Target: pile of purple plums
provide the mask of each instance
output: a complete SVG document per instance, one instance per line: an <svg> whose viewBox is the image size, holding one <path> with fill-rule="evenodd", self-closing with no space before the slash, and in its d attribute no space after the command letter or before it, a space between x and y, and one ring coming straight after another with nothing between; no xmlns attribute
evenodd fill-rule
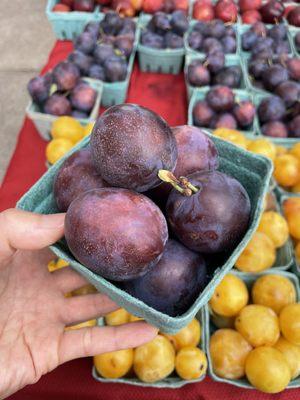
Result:
<svg viewBox="0 0 300 400"><path fill-rule="evenodd" d="M237 99L232 89L226 86L218 85L213 87L206 93L205 100L197 101L193 109L193 125L200 127L206 127L211 129L222 128L247 130L251 130L253 126L253 123L256 111L254 104L249 100L241 100Z"/></svg>
<svg viewBox="0 0 300 400"><path fill-rule="evenodd" d="M112 281L119 282L118 286L156 310L171 316L181 315L191 306L207 285L209 271L204 257L229 253L240 242L248 228L251 209L249 197L243 186L236 179L216 170L219 164L218 153L213 141L197 127L181 126L171 129L161 117L146 108L131 103L110 107L97 121L91 135L90 145L72 154L63 164L57 174L54 184L54 196L59 211L66 212L65 225L65 238L70 250L76 259L92 272ZM160 209L156 203L157 197L166 205Z"/></svg>
<svg viewBox="0 0 300 400"><path fill-rule="evenodd" d="M261 22L256 22L247 31L242 34L241 39L242 49L247 52L251 52L252 58L259 59L262 57L265 58L271 58L275 55L281 55L291 53L291 50L287 34L287 26L283 23L273 25L269 30L266 25Z"/></svg>
<svg viewBox="0 0 300 400"><path fill-rule="evenodd" d="M93 88L85 81L80 79L80 72L77 66L70 62L66 61L58 64L54 69L43 76L38 76L30 80L28 84L28 91L33 101L38 107L41 112L57 116L67 115L71 115L76 118L88 118L95 104L97 96L97 91Z"/></svg>
<svg viewBox="0 0 300 400"><path fill-rule="evenodd" d="M231 54L236 53L237 49L237 45L236 32L233 26L229 25L230 26L225 25L224 22L218 19L207 22L201 21L197 22L193 27L188 36L188 43L191 48L196 51L210 55L215 54L215 57L224 58L224 54Z"/></svg>
<svg viewBox="0 0 300 400"><path fill-rule="evenodd" d="M134 47L135 34L136 26L135 21L131 18L121 18L117 12L109 12L105 14L104 19L100 22L91 22L85 27L84 32L77 37L74 43L75 50L69 55L68 60L76 65L79 69L82 76L86 76L106 82L117 82L126 80L128 68L128 60L133 51Z"/></svg>
<svg viewBox="0 0 300 400"><path fill-rule="evenodd" d="M216 64L210 64L209 61L210 57L209 56L203 61L199 59L195 59L188 65L186 73L186 78L188 82L191 86L198 87L208 86L215 85L220 85L227 86L233 88L240 88L242 81L242 69L240 65L236 65L224 66L223 61L220 65Z"/></svg>
<svg viewBox="0 0 300 400"><path fill-rule="evenodd" d="M262 134L272 137L284 138L289 137L296 138L300 138L300 113L299 90L299 86L297 89L298 100L293 102L293 99L295 95L295 87L290 85L289 80L286 83L280 84L276 90L276 95L265 97L260 103L257 110Z"/></svg>
<svg viewBox="0 0 300 400"><path fill-rule="evenodd" d="M283 55L278 57L268 58L260 57L262 58L251 57L251 58L248 64L248 72L253 85L258 88L277 94L286 102L287 107L291 106L300 99L300 59L295 57L290 57L287 55Z"/></svg>
<svg viewBox="0 0 300 400"><path fill-rule="evenodd" d="M175 10L172 14L168 14L164 12L160 11L155 13L146 26L141 35L141 44L145 46L157 49L180 49L184 47L183 35L187 31L188 27L188 20L186 14L180 10Z"/></svg>

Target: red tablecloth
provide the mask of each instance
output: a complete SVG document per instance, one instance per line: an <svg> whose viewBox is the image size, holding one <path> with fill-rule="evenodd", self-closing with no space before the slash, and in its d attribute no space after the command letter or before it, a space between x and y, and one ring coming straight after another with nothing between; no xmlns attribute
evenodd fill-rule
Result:
<svg viewBox="0 0 300 400"><path fill-rule="evenodd" d="M260 400L272 399L295 400L300 397L300 391L290 390L278 395L265 395L256 391L242 390L229 385L216 383L207 377L201 384L190 384L180 389L175 390L159 389L148 389L120 384L102 384L94 381L91 375L92 363L90 359L82 359L65 364L41 379L37 384L28 387L11 397L14 400L120 400L185 400L228 400L232 399L247 400L253 399ZM20 132L16 148L0 191L0 210L15 206L16 202L45 171L45 150L46 142L41 139L31 121L26 119ZM186 123L187 105L183 75L177 76L170 75L148 74L140 72L136 64L134 69L129 90L128 101L140 104L154 110L166 119L170 125L174 126ZM63 60L71 49L70 42L58 42L51 53L44 71L53 67L58 61Z"/></svg>

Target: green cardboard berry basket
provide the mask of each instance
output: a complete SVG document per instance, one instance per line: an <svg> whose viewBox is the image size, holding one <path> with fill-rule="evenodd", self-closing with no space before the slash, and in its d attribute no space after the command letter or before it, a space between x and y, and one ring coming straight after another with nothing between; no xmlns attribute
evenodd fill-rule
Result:
<svg viewBox="0 0 300 400"><path fill-rule="evenodd" d="M200 55L199 53L197 54L190 54L186 55L185 60L185 65L184 70L185 80L187 91L188 96L189 100L191 98L193 94L195 89L199 88L201 87L196 87L189 84L187 76L187 72L189 64L195 59L203 61L205 60L205 55ZM242 71L242 77L241 82L240 89L244 90L247 88L246 83L246 79L244 67L243 63L240 57L235 55L226 55L225 58L225 67L232 66L240 66Z"/></svg>
<svg viewBox="0 0 300 400"><path fill-rule="evenodd" d="M46 14L49 21L51 25L55 35L57 39L62 40L72 40L78 36L83 30L85 25L89 22L99 20L100 13L99 12L99 6L95 7L94 12L80 12L76 11L68 12L53 12L53 7L60 1L56 0L48 0L46 7Z"/></svg>
<svg viewBox="0 0 300 400"><path fill-rule="evenodd" d="M107 379L99 376L94 366L92 369L92 375L95 380L99 382L106 383L119 383L131 385L136 386L146 387L165 388L175 389L191 383L194 383L203 381L206 375L206 374L197 379L191 380L184 380L177 375L174 371L171 375L164 379L153 383L147 383L143 382L136 377L125 377L117 379ZM201 339L198 347L205 352L205 328L206 324L205 317L205 311L203 308L197 313L196 317L199 321L201 325ZM104 319L102 318L97 321L99 326L104 326Z"/></svg>
<svg viewBox="0 0 300 400"><path fill-rule="evenodd" d="M193 110L196 103L198 101L204 100L207 93L211 88L212 87L206 87L204 88L194 89L193 95L192 96L189 102L188 111L188 124L190 125L194 125L193 118ZM255 105L252 93L247 91L248 90L237 89L233 89L233 91L237 99L242 100L249 100L253 102ZM249 133L253 135L257 134L256 133L257 125L257 116L255 116L254 121L252 126L248 131L244 131L240 130L239 131L246 134ZM212 131L210 130L208 129L208 131Z"/></svg>
<svg viewBox="0 0 300 400"><path fill-rule="evenodd" d="M214 373L211 356L210 355L210 336L216 329L210 319L209 305L205 306L206 320L207 321L206 328L206 338L205 342L206 348L206 352L208 360L208 368L209 374L214 381L225 383L242 388L247 389L255 389L248 381L246 378L238 379L237 380L222 378L218 376ZM262 274L257 275L241 274L238 275L246 284L248 288L251 288L255 280L262 276L272 274L280 275L285 277L289 279L294 285L296 290L297 301L299 301L300 297L299 282L297 277L292 273L284 271L267 271ZM300 376L289 383L286 389L299 388L300 386Z"/></svg>
<svg viewBox="0 0 300 400"><path fill-rule="evenodd" d="M59 117L41 112L39 107L32 101L30 101L26 109L26 113L28 117L32 120L38 132L43 139L48 141L52 139L50 133L53 122ZM103 85L101 81L97 81L89 78L83 78L81 79L90 84L97 92L96 100L93 108L90 114L89 118L83 119L77 119L82 125L86 125L91 122L93 122L97 119L99 112L102 95L103 89Z"/></svg>
<svg viewBox="0 0 300 400"><path fill-rule="evenodd" d="M168 74L179 74L181 70L183 65L185 52L184 47L179 49L156 49L145 46L140 43L138 45L138 56L140 69L144 72L152 72ZM140 28L141 33L145 29L146 25L152 17L151 15L142 15L139 20Z"/></svg>
<svg viewBox="0 0 300 400"><path fill-rule="evenodd" d="M184 36L184 42L186 55L199 55L206 56L205 52L200 52L193 49L189 46L188 39L189 33L192 31L195 24L200 21L194 19L190 22L188 30ZM227 55L234 55L239 56L240 50L240 37L239 32L238 23L236 23L231 25L234 29L236 33L236 38L237 48L235 53L229 54Z"/></svg>
<svg viewBox="0 0 300 400"><path fill-rule="evenodd" d="M51 247L54 253L59 257L64 259L100 291L105 293L114 301L129 312L144 319L164 332L169 333L174 333L186 326L203 306L207 303L215 288L227 272L232 268L240 254L247 245L258 225L263 206L263 200L267 191L272 172L272 165L270 161L263 157L250 153L211 135L207 132L215 144L219 152L220 165L219 170L228 174L240 181L247 191L251 202L251 215L248 229L241 241L227 258L219 264L213 273L210 281L191 307L183 315L171 317L154 309L120 289L117 285L92 272L74 258L63 238ZM84 139L59 161L51 167L41 179L26 193L18 203L18 208L36 213L49 214L58 212L53 195L53 184L55 177L63 162L67 158L78 149L86 147L89 143L90 137Z"/></svg>
<svg viewBox="0 0 300 400"><path fill-rule="evenodd" d="M297 33L300 32L300 28L294 27L290 25L289 26L289 33L291 41L294 54L298 57L300 56L300 52L296 47L295 42L294 40Z"/></svg>
<svg viewBox="0 0 300 400"><path fill-rule="evenodd" d="M300 138L284 138L286 139L278 138L274 138L268 137L262 134L261 127L259 120L257 116L256 121L257 126L256 127L258 134L264 137L271 139L274 144L279 145L283 143L283 140L286 141L286 144L290 143L291 146L299 142ZM254 93L253 98L254 96L254 103L258 109L258 107L262 100L275 94L264 92L266 93Z"/></svg>
<svg viewBox="0 0 300 400"><path fill-rule="evenodd" d="M277 249L276 250L276 259L274 265L267 270L268 271L275 273L277 273L277 271L285 271L291 268L294 261L294 256L293 245L291 240L290 237L289 238L285 244L281 247ZM259 273L248 273L240 271L235 267L234 272L239 275L256 275L265 274L263 273L267 271L263 271ZM280 203L277 199L276 202L276 211L281 214L283 215L283 214Z"/></svg>

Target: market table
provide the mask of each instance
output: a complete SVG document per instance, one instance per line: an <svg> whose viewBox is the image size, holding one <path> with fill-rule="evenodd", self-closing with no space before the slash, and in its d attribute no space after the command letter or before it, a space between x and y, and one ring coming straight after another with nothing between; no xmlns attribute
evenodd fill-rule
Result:
<svg viewBox="0 0 300 400"><path fill-rule="evenodd" d="M225 400L233 399L244 400L254 399L259 400L275 399L286 400L295 400L300 398L299 390L288 390L276 395L266 395L254 390L243 390L233 386L214 382L208 377L201 383L189 384L179 389L159 389L131 386L120 384L98 383L91 376L92 360L87 358L70 362L61 366L41 379L38 383L27 387L10 398L14 400L87 400L178 400L216 400L220 399ZM160 114L172 126L185 124L187 119L187 103L185 86L183 74L179 75L163 75L142 73L136 63L131 80L127 101L145 106ZM46 142L41 138L30 120L26 118L18 138L17 145L9 166L0 191L0 211L14 206L16 202L46 170L45 161L45 152ZM43 71L47 71L60 61L65 59L72 48L71 42L57 42Z"/></svg>

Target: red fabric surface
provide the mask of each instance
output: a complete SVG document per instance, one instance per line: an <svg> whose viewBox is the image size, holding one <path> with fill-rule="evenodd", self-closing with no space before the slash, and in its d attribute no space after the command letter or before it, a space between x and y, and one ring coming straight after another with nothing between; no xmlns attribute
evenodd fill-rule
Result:
<svg viewBox="0 0 300 400"><path fill-rule="evenodd" d="M9 398L13 400L103 400L111 399L116 400L204 400L231 399L248 400L252 399L261 400L271 399L292 400L299 398L299 390L289 390L277 395L266 395L253 390L243 390L229 385L216 383L207 377L201 384L190 384L180 389L175 390L144 388L119 384L97 383L91 376L92 363L90 359L82 359L65 364L42 378L37 384L27 387ZM45 150L46 142L41 139L31 121L26 118L20 133L16 148L0 191L0 210L15 206L16 202L46 170L45 163ZM186 123L187 105L183 75L177 76L169 75L147 74L140 72L136 64L133 72L127 102L134 102L147 107L157 112L167 120L169 124L174 126ZM59 61L64 59L71 50L71 45L67 42L58 42L50 55L45 71L51 68Z"/></svg>

